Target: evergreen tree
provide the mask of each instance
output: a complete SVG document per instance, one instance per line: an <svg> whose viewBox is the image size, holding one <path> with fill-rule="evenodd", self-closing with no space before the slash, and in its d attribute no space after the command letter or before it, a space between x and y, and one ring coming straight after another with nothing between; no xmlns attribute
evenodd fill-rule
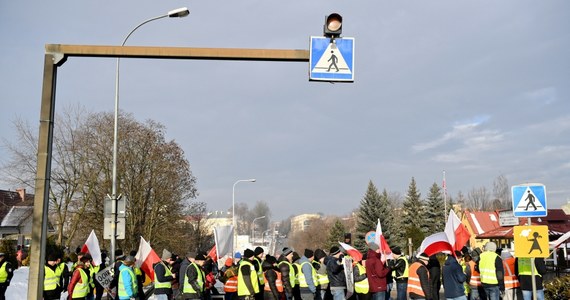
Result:
<svg viewBox="0 0 570 300"><path fill-rule="evenodd" d="M346 231L346 229L340 219L336 219L334 223L329 232L326 244L324 249L329 249L333 246L341 247L340 246L338 242L340 241L343 242Z"/></svg>
<svg viewBox="0 0 570 300"><path fill-rule="evenodd" d="M426 221L423 228L427 235L430 235L437 232L442 232L445 227L446 220L445 218L446 214L444 206L444 202L441 191L441 188L434 182L430 189L425 206L424 214L424 218Z"/></svg>
<svg viewBox="0 0 570 300"><path fill-rule="evenodd" d="M403 203L402 214L400 219L407 237L411 237L415 249L417 249L423 240L424 234L421 230L425 221L422 217L424 215L423 211L423 207L421 199L421 195L417 188L415 179L412 177L407 193L406 197Z"/></svg>
<svg viewBox="0 0 570 300"><path fill-rule="evenodd" d="M369 181L368 187L366 193L361 201L357 216L356 232L356 238L354 238L354 245L358 250L363 251L367 248L365 240L365 236L368 232L376 230L378 220L380 220L385 237L389 243L388 239L390 237L392 225L392 213L387 190L384 190L381 196L372 181Z"/></svg>

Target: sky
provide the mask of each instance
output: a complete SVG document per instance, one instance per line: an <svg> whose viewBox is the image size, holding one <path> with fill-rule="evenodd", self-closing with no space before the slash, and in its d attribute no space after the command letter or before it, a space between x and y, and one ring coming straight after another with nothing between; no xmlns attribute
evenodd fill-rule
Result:
<svg viewBox="0 0 570 300"><path fill-rule="evenodd" d="M39 117L45 44L119 45L128 33L142 21L179 7L189 7L190 16L180 19L162 19L143 25L130 37L126 45L143 46L278 49L310 49L309 36L322 36L325 16L336 11L343 16L343 37L355 37L354 83L309 82L307 62L264 62L121 59L120 108L141 121L152 119L166 126L168 139L176 141L184 151L197 182L198 200L206 202L209 210L228 210L232 204L232 187L237 180L255 178L256 183L240 182L235 188L235 201L253 207L259 200L268 203L275 221L304 212L345 215L358 207L370 180L379 188L405 195L413 176L423 197L434 182L441 185L444 169L449 196L484 186L491 193L494 179L503 174L511 185L542 182L546 187L548 208L559 208L570 200L570 1L470 1L380 1L376 0L248 1L0 1L0 103L0 139L15 140L14 120L19 117L37 127ZM114 111L115 60L110 58L70 58L57 72L56 113L78 104L92 111ZM0 149L0 161L10 159L5 149ZM4 185L0 188L13 190L19 187Z"/></svg>

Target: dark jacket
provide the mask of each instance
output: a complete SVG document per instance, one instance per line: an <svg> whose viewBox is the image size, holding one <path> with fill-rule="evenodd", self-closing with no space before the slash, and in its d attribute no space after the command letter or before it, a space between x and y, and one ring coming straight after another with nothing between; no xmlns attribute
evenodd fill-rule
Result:
<svg viewBox="0 0 570 300"><path fill-rule="evenodd" d="M205 283L205 275L202 267L198 265L196 263L192 263L187 267L184 275L188 277L187 281L183 281L184 285L190 284L193 288L196 293L183 293L184 299L197 299L202 298L204 292L203 285L201 289L198 285L197 280L200 276L203 282ZM196 270L197 269L192 264L196 264L196 265L200 271ZM183 286L179 287L184 291L183 290Z"/></svg>
<svg viewBox="0 0 570 300"><path fill-rule="evenodd" d="M495 266L496 277L498 282L498 284L494 284L482 283L482 287L489 286L498 286L500 290L501 291L505 291L504 278L504 268L502 260L500 256L496 256L494 264ZM480 271L479 270L479 265L481 261L480 258L476 265L476 270Z"/></svg>
<svg viewBox="0 0 570 300"><path fill-rule="evenodd" d="M431 294L428 298L436 300L440 299L439 298L439 292L441 285L441 266L439 261L435 255L431 255L429 259L427 266L429 273L429 277Z"/></svg>
<svg viewBox="0 0 570 300"><path fill-rule="evenodd" d="M409 298L414 299L423 298L427 299L431 299L431 290L429 280L429 272L426 265L420 259L416 262L422 264L422 267L418 268L416 272L417 275L420 280L420 283L423 291L426 296L421 296L415 293L411 292L408 294Z"/></svg>
<svg viewBox="0 0 570 300"><path fill-rule="evenodd" d="M43 298L46 299L60 299L62 290L62 286L58 285L55 290L45 291L43 291ZM45 266L45 267L49 268L55 272L56 267L57 269L57 264L53 266L50 265L46 263ZM44 280L40 281L43 285L43 281Z"/></svg>
<svg viewBox="0 0 570 300"><path fill-rule="evenodd" d="M535 258L535 268L536 272L535 279L537 290L543 290L543 277L547 271L545 263L544 258ZM518 264L518 257L515 261L515 275L517 276L520 283L520 290L532 290L532 275L519 275Z"/></svg>
<svg viewBox="0 0 570 300"><path fill-rule="evenodd" d="M376 252L372 250L368 250L366 264L366 271L368 279L369 285L369 292L372 293L383 292L387 291L387 276L390 270L381 260L381 254Z"/></svg>
<svg viewBox="0 0 570 300"><path fill-rule="evenodd" d="M465 294L464 283L466 280L466 276L458 262L456 258L449 254L443 266L443 279L444 293L446 298L454 298L459 297Z"/></svg>
<svg viewBox="0 0 570 300"><path fill-rule="evenodd" d="M290 283L290 276L294 277L296 275L294 274L290 274L290 270L289 266L288 261L282 254L278 259L279 263L278 262L279 269L282 275L282 280L284 288L284 290L288 295L292 295L293 291L293 290Z"/></svg>
<svg viewBox="0 0 570 300"><path fill-rule="evenodd" d="M257 276L257 274L251 274L252 270L251 270L250 266L249 266L242 262L244 261L243 259L240 263L238 271L239 276L241 275L250 295L255 295L254 288L252 285L251 281L251 276ZM246 260L252 264L254 263L250 260ZM254 270L253 270L254 273L256 271Z"/></svg>
<svg viewBox="0 0 570 300"><path fill-rule="evenodd" d="M6 266L7 278L5 282L1 283L0 282L0 286L9 286L10 284L10 282L13 276L13 269L11 264L9 261L3 260L0 264L0 268L4 266L4 263ZM66 267L65 269L67 269Z"/></svg>
<svg viewBox="0 0 570 300"><path fill-rule="evenodd" d="M155 274L155 281L157 280L160 282L170 282L174 279L172 275L170 275L166 276L166 272L169 267L162 261L159 262L154 264L153 266ZM154 294L166 294L168 295L172 294L172 288L155 288L154 290Z"/></svg>
<svg viewBox="0 0 570 300"><path fill-rule="evenodd" d="M406 267L406 262L407 258L404 256L402 256L397 259L393 260L390 261L390 268L395 271L395 275L394 278L395 279L397 283L407 283L407 277L400 277L404 274Z"/></svg>
<svg viewBox="0 0 570 300"><path fill-rule="evenodd" d="M180 291L182 292L184 281L185 271L186 273L187 268L190 264L191 263L186 257L181 263L179 269L179 273L178 271L177 275L179 286Z"/></svg>
<svg viewBox="0 0 570 300"><path fill-rule="evenodd" d="M271 291L264 290L264 300L277 300L281 299L281 293L277 290L276 281L278 277L277 271L279 272L274 266L266 261L263 261L262 265L262 269L264 273L266 279L265 285L270 287Z"/></svg>
<svg viewBox="0 0 570 300"><path fill-rule="evenodd" d="M327 273L329 280L329 288L346 288L346 280L345 276L343 263L341 258L338 259L333 256L328 256L325 260L326 267Z"/></svg>
<svg viewBox="0 0 570 300"><path fill-rule="evenodd" d="M359 263L354 265L353 268L353 276L355 284L357 282L359 282L364 280L368 277L367 276L366 272L363 272L363 274L360 274L360 271L358 265L359 264L361 265L361 262L359 262Z"/></svg>

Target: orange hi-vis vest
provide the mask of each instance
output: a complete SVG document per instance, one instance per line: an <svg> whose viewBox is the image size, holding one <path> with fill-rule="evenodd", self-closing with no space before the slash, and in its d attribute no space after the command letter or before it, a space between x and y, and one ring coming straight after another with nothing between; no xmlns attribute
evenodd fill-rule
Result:
<svg viewBox="0 0 570 300"><path fill-rule="evenodd" d="M277 275L277 278L275 282L276 287L278 292L280 292L280 293L284 291L283 286L282 277L281 272L275 271ZM263 274L265 282L264 291L266 291L271 292L271 288L269 284L267 279L266 274L267 271L266 270Z"/></svg>
<svg viewBox="0 0 570 300"><path fill-rule="evenodd" d="M476 271L475 267L476 263L472 260L470 262L469 260L469 265L471 272L471 278L469 284L472 287L477 287L482 285L480 278L480 273Z"/></svg>
<svg viewBox="0 0 570 300"><path fill-rule="evenodd" d="M415 262L410 266L409 270L408 279L407 291L408 295L411 293L424 297L426 296L422 288L420 279L417 273L418 269L423 267L424 269L425 267L429 279L429 273L424 265L419 262Z"/></svg>
<svg viewBox="0 0 570 300"><path fill-rule="evenodd" d="M238 276L233 276L229 278L228 278L226 282L224 284L224 292L229 293L237 292L238 280Z"/></svg>
<svg viewBox="0 0 570 300"><path fill-rule="evenodd" d="M504 280L505 288L508 289L512 289L520 287L520 283L517 278L514 271L515 269L515 259L514 257L510 257L508 258L503 260L503 266L505 271Z"/></svg>

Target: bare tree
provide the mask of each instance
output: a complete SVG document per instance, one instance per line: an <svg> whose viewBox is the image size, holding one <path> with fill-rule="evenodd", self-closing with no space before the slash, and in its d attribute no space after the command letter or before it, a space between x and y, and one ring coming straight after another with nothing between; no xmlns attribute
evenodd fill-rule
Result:
<svg viewBox="0 0 570 300"><path fill-rule="evenodd" d="M466 202L467 207L471 209L485 211L491 209L490 195L485 187L481 187L477 188L473 188L468 194L467 199L467 204Z"/></svg>
<svg viewBox="0 0 570 300"><path fill-rule="evenodd" d="M512 207L510 190L507 178L501 174L494 180L493 185L493 194L494 198L498 203L496 209L503 209L507 208Z"/></svg>

